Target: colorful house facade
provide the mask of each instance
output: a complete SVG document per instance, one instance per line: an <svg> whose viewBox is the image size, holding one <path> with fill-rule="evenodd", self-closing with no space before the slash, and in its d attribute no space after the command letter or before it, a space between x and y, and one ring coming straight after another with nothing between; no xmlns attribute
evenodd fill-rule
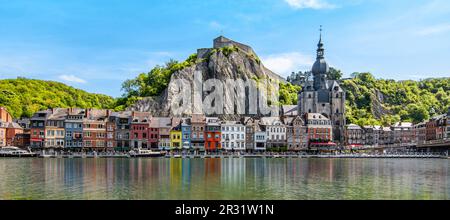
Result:
<svg viewBox="0 0 450 220"><path fill-rule="evenodd" d="M179 118L174 118L176 117L172 118L172 124L170 134L170 149L173 150L178 151L182 150L182 133L181 126L182 120Z"/></svg>
<svg viewBox="0 0 450 220"><path fill-rule="evenodd" d="M205 149L205 137L206 119L204 115L200 114L193 114L191 118L191 144L194 150L198 152L204 151Z"/></svg>
<svg viewBox="0 0 450 220"><path fill-rule="evenodd" d="M48 117L51 113L51 111L50 110L46 110L44 111L40 111L35 113L31 119L30 122L31 123L30 128L31 135L30 136L30 142L31 148L36 149L44 149L46 141L45 136L46 130L46 122Z"/></svg>
<svg viewBox="0 0 450 220"><path fill-rule="evenodd" d="M150 125L151 119L151 115L150 113L138 112L132 112L131 133L131 147L135 149L148 149L150 146L149 141L148 132Z"/></svg>
<svg viewBox="0 0 450 220"><path fill-rule="evenodd" d="M222 149L221 140L221 127L219 119L217 118L209 117L211 118L206 118L206 122L205 141L205 150L208 151L213 152Z"/></svg>
<svg viewBox="0 0 450 220"><path fill-rule="evenodd" d="M72 151L81 151L83 148L83 121L85 114L85 110L83 109L78 109L70 108L67 117L66 115L65 126L65 147Z"/></svg>
<svg viewBox="0 0 450 220"><path fill-rule="evenodd" d="M191 141L191 125L190 118L184 118L182 121L181 127L182 135L182 145L183 149L190 149L192 148Z"/></svg>

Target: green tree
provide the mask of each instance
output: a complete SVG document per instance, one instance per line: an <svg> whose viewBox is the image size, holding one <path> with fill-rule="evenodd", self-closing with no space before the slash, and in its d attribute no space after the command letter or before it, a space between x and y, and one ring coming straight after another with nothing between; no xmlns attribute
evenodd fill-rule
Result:
<svg viewBox="0 0 450 220"><path fill-rule="evenodd" d="M328 74L328 78L331 80L340 80L342 78L343 74L341 71L341 70L336 69L332 67L331 67Z"/></svg>

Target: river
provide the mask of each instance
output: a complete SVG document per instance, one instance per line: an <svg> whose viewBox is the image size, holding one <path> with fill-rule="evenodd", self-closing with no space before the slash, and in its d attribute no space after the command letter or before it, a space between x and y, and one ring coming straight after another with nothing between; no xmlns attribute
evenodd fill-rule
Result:
<svg viewBox="0 0 450 220"><path fill-rule="evenodd" d="M0 199L35 199L39 200L56 199L73 200L88 199L115 200L119 199L194 200L265 200L269 199L284 200L293 200L342 199L346 200L363 199L391 199L426 200L431 199L448 200L450 196L450 160L442 159L301 159L297 158L283 159L242 159L238 158L222 159L168 159L164 158L146 159L41 159L37 158L23 159L8 159L0 158Z"/></svg>

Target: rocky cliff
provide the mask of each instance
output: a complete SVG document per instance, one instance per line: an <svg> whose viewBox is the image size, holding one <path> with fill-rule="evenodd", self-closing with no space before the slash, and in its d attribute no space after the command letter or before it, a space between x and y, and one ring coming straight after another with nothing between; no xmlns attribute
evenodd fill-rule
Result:
<svg viewBox="0 0 450 220"><path fill-rule="evenodd" d="M201 74L202 82L212 79L215 79L224 85L223 102L225 108L234 106L235 102L230 98L235 91L229 90L226 85L227 80L241 80L245 82L252 81L258 82L262 80L270 82L286 82L285 79L274 73L265 67L250 47L230 40L222 37L215 39L213 48L201 49L197 50L197 56L195 62L177 71L172 74L168 88L165 89L159 97L148 97L138 101L127 110L144 111L150 112L154 115L159 116L173 116L174 113L172 105L173 101L180 98L180 93L178 89L170 86L176 84L176 81L183 80L193 86L194 82L195 74ZM188 115L192 113L198 113L200 103L194 103L190 108L183 112L183 115ZM246 105L251 102L252 96L249 100L249 91L245 91L245 101ZM191 91L190 97L195 101L195 97L194 91ZM202 95L202 101L209 93L204 91ZM230 113L227 118L232 118Z"/></svg>

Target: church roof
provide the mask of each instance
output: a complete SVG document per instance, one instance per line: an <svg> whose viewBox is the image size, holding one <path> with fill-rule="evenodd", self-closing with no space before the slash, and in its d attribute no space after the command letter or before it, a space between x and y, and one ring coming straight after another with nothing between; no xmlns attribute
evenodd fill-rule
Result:
<svg viewBox="0 0 450 220"><path fill-rule="evenodd" d="M296 105L283 105L282 108L282 112L284 116L294 116L298 115L298 106Z"/></svg>
<svg viewBox="0 0 450 220"><path fill-rule="evenodd" d="M307 115L307 119L310 120L319 120L317 119L326 120L330 120L327 117L319 113L308 113Z"/></svg>
<svg viewBox="0 0 450 220"><path fill-rule="evenodd" d="M313 75L314 74L324 74L329 72L329 65L327 63L324 58L317 58L317 59L314 64L312 68Z"/></svg>
<svg viewBox="0 0 450 220"><path fill-rule="evenodd" d="M331 91L335 90L336 87L338 92L343 92L343 90L339 84L338 81L334 80L328 80L328 84L332 86L329 86L329 87Z"/></svg>

